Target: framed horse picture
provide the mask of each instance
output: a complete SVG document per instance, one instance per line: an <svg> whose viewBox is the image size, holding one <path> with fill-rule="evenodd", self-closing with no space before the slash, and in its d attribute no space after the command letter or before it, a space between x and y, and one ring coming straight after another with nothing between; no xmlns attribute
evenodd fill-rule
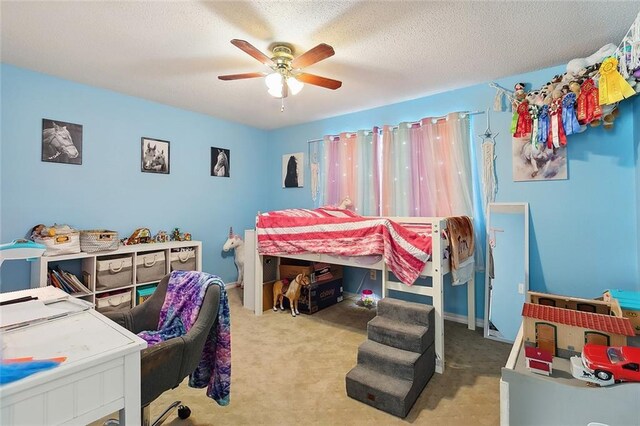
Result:
<svg viewBox="0 0 640 426"><path fill-rule="evenodd" d="M82 165L82 145L83 129L82 125L54 120L48 119L42 119L42 153L41 160L45 162L50 162Z"/></svg>
<svg viewBox="0 0 640 426"><path fill-rule="evenodd" d="M211 176L226 177L230 177L230 150L223 148L211 147Z"/></svg>
<svg viewBox="0 0 640 426"><path fill-rule="evenodd" d="M304 183L304 166L303 159L304 155L301 151L300 153L296 153L283 155L282 162L282 188L302 188Z"/></svg>
<svg viewBox="0 0 640 426"><path fill-rule="evenodd" d="M170 142L162 140L144 137L141 137L141 172L151 173L170 174Z"/></svg>

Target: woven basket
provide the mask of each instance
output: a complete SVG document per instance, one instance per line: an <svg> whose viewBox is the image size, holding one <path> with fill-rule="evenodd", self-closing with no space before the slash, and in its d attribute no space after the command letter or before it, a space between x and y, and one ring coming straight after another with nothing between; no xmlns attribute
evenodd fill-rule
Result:
<svg viewBox="0 0 640 426"><path fill-rule="evenodd" d="M117 232L108 230L84 230L80 232L80 246L82 251L89 253L103 251L111 251L119 249L119 240Z"/></svg>
<svg viewBox="0 0 640 426"><path fill-rule="evenodd" d="M68 233L56 235L52 237L46 236L34 236L33 241L37 243L45 245L46 249L42 256L50 256L81 253L79 233L76 230Z"/></svg>

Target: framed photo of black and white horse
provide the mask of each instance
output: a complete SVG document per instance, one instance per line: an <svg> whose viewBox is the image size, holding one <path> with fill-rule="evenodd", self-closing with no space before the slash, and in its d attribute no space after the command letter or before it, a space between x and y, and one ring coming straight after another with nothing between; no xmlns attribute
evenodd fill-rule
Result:
<svg viewBox="0 0 640 426"><path fill-rule="evenodd" d="M170 142L168 141L145 137L141 137L141 172L153 173L168 174L170 173Z"/></svg>
<svg viewBox="0 0 640 426"><path fill-rule="evenodd" d="M226 177L230 177L230 150L223 148L211 147L211 176Z"/></svg>
<svg viewBox="0 0 640 426"><path fill-rule="evenodd" d="M42 156L40 160L48 162L82 165L82 149L83 125L48 119L42 119Z"/></svg>

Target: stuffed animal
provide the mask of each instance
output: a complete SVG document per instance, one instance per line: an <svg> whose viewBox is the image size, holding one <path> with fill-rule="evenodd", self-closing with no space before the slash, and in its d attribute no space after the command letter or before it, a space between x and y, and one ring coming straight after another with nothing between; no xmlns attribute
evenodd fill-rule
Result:
<svg viewBox="0 0 640 426"><path fill-rule="evenodd" d="M605 58L612 55L616 52L617 46L613 44L607 44L601 48L593 54L585 58L577 58L570 61L567 65L567 73L578 74L581 69L590 67L600 62Z"/></svg>
<svg viewBox="0 0 640 426"><path fill-rule="evenodd" d="M343 210L348 209L351 205L352 207L352 202L349 196L346 196L337 207L338 208Z"/></svg>
<svg viewBox="0 0 640 426"><path fill-rule="evenodd" d="M226 252L233 249L234 250L235 262L238 271L238 275L237 282L242 289L244 286L243 278L244 266L244 243L241 237L233 233L232 227L230 227L229 235L226 241L223 246L223 251Z"/></svg>

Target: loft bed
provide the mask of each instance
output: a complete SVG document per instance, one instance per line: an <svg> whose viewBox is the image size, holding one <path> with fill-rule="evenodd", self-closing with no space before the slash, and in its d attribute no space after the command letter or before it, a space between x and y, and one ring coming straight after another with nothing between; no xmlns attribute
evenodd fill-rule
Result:
<svg viewBox="0 0 640 426"><path fill-rule="evenodd" d="M447 217L400 217L374 218L368 217L364 219L387 219L403 226L422 226L431 237L431 255L419 274L420 278L431 278L432 286L418 285L407 285L401 282L388 278L391 271L384 257L371 261L370 257L333 255L332 254L307 252L291 254L261 254L258 247L258 233L250 233L251 237L247 239L248 249L253 251L253 273L247 275L249 282L253 281L254 288L252 292L255 298L254 309L255 315L262 315L263 303L263 268L265 257L273 257L277 258L276 271L281 258L295 259L369 269L381 270L382 284L382 297L388 297L390 290L405 293L431 297L435 313L435 338L436 372L443 374L444 370L444 293L443 288L444 276L451 272L450 258L447 254L450 250L450 245L445 235L449 234L447 230ZM467 284L468 309L467 322L469 330L475 330L475 290L473 273ZM247 260L252 259L247 251ZM367 257L367 261L362 260Z"/></svg>

